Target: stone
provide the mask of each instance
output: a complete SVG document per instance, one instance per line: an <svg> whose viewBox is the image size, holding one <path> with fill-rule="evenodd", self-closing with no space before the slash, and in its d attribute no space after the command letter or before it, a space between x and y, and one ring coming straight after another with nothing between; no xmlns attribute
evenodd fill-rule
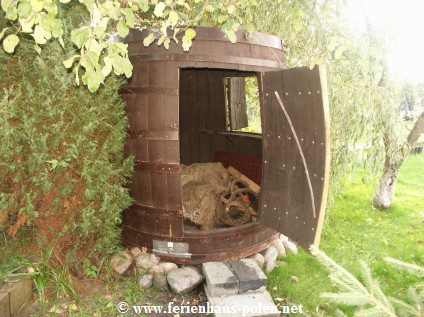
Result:
<svg viewBox="0 0 424 317"><path fill-rule="evenodd" d="M206 307L209 311L213 311L215 317L238 317L242 316L251 317L276 317L280 316L280 312L277 306L275 305L269 292L265 290L261 290L263 291L249 292L241 294L230 295L222 297L216 297L212 296L206 291L208 302L211 307Z"/></svg>
<svg viewBox="0 0 424 317"><path fill-rule="evenodd" d="M276 248L272 246L271 246L265 251L264 255L265 263L270 262L268 261L275 262L278 256L278 252Z"/></svg>
<svg viewBox="0 0 424 317"><path fill-rule="evenodd" d="M12 282L8 283L1 284L0 289L0 294L3 294L3 301L5 297L4 293L8 294L10 315L13 316L17 316L19 312L22 312L25 307L31 302L33 293L32 292L32 278L28 277L16 278L16 280Z"/></svg>
<svg viewBox="0 0 424 317"><path fill-rule="evenodd" d="M250 257L252 259L261 267L264 265L265 261L265 260L262 254L258 253L255 254Z"/></svg>
<svg viewBox="0 0 424 317"><path fill-rule="evenodd" d="M153 275L151 274L146 274L140 278L138 283L143 289L147 289L152 287L153 283Z"/></svg>
<svg viewBox="0 0 424 317"><path fill-rule="evenodd" d="M154 254L147 253L143 253L139 255L138 255L136 259L136 266L140 268L149 269L158 264L159 264L160 260L160 258L155 256Z"/></svg>
<svg viewBox="0 0 424 317"><path fill-rule="evenodd" d="M166 275L167 275L171 272L177 269L179 269L178 268L177 264L169 262L162 262L157 265L158 267L161 271L163 273Z"/></svg>
<svg viewBox="0 0 424 317"><path fill-rule="evenodd" d="M154 265L150 270L150 274L154 274L153 275L160 273L164 273L163 272L162 268L158 265Z"/></svg>
<svg viewBox="0 0 424 317"><path fill-rule="evenodd" d="M142 255L142 252L139 247L134 247L130 249L130 252L134 258L137 258L141 253Z"/></svg>
<svg viewBox="0 0 424 317"><path fill-rule="evenodd" d="M285 246L287 251L289 251L294 254L298 254L298 249L295 243L292 242L288 240L284 240L282 241L284 245Z"/></svg>
<svg viewBox="0 0 424 317"><path fill-rule="evenodd" d="M2 292L0 289L0 316L10 317L10 310L9 297L9 293L7 292Z"/></svg>
<svg viewBox="0 0 424 317"><path fill-rule="evenodd" d="M237 277L239 281L239 293L243 293L249 290L256 290L263 286L266 286L267 282L267 278L258 265L253 259L243 259L241 260L230 260L229 262Z"/></svg>
<svg viewBox="0 0 424 317"><path fill-rule="evenodd" d="M278 252L276 248L272 246L270 246L265 252L264 256L265 262L265 269L267 273L271 272L275 269L276 265L276 261L278 256Z"/></svg>
<svg viewBox="0 0 424 317"><path fill-rule="evenodd" d="M169 273L167 277L167 280L173 292L178 294L179 293L191 291L204 281L204 276L195 268L190 266L186 266L188 267L179 268Z"/></svg>
<svg viewBox="0 0 424 317"><path fill-rule="evenodd" d="M164 289L167 288L168 285L167 278L166 274L162 273L158 273L153 276L153 282L154 286L160 289Z"/></svg>
<svg viewBox="0 0 424 317"><path fill-rule="evenodd" d="M265 269L267 273L269 273L273 271L277 266L276 261L268 261L266 264Z"/></svg>
<svg viewBox="0 0 424 317"><path fill-rule="evenodd" d="M118 275L122 275L126 272L127 272L134 262L133 258L130 254L125 251L122 251L112 257L111 262L111 266L114 272L118 274Z"/></svg>
<svg viewBox="0 0 424 317"><path fill-rule="evenodd" d="M284 244L281 240L277 240L272 246L277 250L278 254L278 256L282 257L286 256L286 250Z"/></svg>
<svg viewBox="0 0 424 317"><path fill-rule="evenodd" d="M282 234L281 233L278 239L281 241L288 240L288 237Z"/></svg>
<svg viewBox="0 0 424 317"><path fill-rule="evenodd" d="M206 279L206 288L208 288L209 294L212 296L222 296L226 295L237 294L239 290L239 281L237 277L231 267L228 261L223 262L209 262L203 263L202 268L202 272Z"/></svg>

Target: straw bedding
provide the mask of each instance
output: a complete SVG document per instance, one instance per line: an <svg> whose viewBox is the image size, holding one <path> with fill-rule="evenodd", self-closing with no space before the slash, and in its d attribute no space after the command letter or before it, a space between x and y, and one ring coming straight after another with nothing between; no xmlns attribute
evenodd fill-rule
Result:
<svg viewBox="0 0 424 317"><path fill-rule="evenodd" d="M182 165L181 180L182 184L183 206L183 216L198 225L203 229L215 228L224 225L234 226L246 223L252 219L246 207L246 212L237 217L229 213L229 203L228 198L231 196L231 205L241 207L244 203L241 195L230 195L236 188L235 183L240 181L234 179L223 166L220 162L216 163L196 163L189 166Z"/></svg>

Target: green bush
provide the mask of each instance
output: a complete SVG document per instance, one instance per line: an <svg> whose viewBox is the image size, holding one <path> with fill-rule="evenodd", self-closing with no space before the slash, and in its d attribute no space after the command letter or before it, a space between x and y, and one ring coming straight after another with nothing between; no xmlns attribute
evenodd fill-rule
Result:
<svg viewBox="0 0 424 317"><path fill-rule="evenodd" d="M131 199L125 185L132 170L133 163L132 158L124 159L123 152L127 123L123 103L117 92L123 81L115 77L108 79L98 92L92 94L84 87L76 87L73 75L63 67L62 62L73 52L68 42L66 51L57 43L44 45L42 54L38 55L33 48L34 42L29 38L21 41L15 53L11 56L0 49L0 190L0 225L13 237L21 227L33 227L36 240L42 247L52 247L60 258L73 261L90 251L104 250L118 244L120 233L120 212L131 204ZM64 13L69 16L69 26L82 20L77 6ZM4 23L4 18L0 16L0 28Z"/></svg>

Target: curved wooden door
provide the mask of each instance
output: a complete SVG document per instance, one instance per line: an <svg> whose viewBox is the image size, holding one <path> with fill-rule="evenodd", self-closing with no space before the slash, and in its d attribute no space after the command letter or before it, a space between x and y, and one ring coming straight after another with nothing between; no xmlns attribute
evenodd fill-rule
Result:
<svg viewBox="0 0 424 317"><path fill-rule="evenodd" d="M329 114L325 66L316 66L312 69L305 67L267 72L261 74L261 87L263 143L263 164L260 215L259 221L264 225L277 230L308 249L311 244L319 245L327 198L329 179L330 155Z"/></svg>

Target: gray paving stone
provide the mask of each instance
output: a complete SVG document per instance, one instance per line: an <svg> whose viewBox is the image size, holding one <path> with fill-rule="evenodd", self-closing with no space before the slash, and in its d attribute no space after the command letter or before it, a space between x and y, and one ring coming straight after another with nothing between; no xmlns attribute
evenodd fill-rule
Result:
<svg viewBox="0 0 424 317"><path fill-rule="evenodd" d="M239 291L239 281L229 264L227 260L224 262L211 262L203 263L202 268L202 272L206 279L206 287L211 295L212 296L219 296L237 294Z"/></svg>
<svg viewBox="0 0 424 317"><path fill-rule="evenodd" d="M229 260L230 265L234 271L239 281L239 294L250 290L256 290L264 286L266 286L267 282L267 278L256 262L252 259L244 259L240 260Z"/></svg>
<svg viewBox="0 0 424 317"><path fill-rule="evenodd" d="M207 297L213 311L215 317L238 317L242 316L251 317L275 317L280 316L280 312L274 303L270 294L267 290L263 291L251 292L240 294L230 295L221 297L211 296L208 292L206 288L205 290Z"/></svg>

